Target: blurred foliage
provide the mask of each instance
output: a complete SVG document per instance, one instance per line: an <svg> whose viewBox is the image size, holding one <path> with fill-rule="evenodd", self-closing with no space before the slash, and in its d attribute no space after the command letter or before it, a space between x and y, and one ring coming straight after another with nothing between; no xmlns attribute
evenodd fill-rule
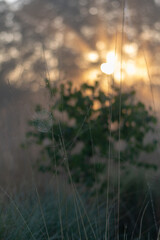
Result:
<svg viewBox="0 0 160 240"><path fill-rule="evenodd" d="M33 119L29 121L29 125L33 128L26 135L28 143L39 145L41 149L38 164L39 170L44 172L47 171L60 173L70 171L73 181L78 184L82 184L87 187L91 188L95 186L96 181L99 189L102 193L106 188L107 184L106 178L102 179L103 174L107 172L108 164L112 161L117 166L120 159L122 169L127 171L130 165L147 169L151 168L156 169L156 165L149 163L143 162L139 160L140 153L145 152L149 153L155 151L158 141L154 139L146 143L146 135L151 132L154 133L154 126L158 120L149 112L146 107L142 102L136 101L135 95L135 91L121 92L117 86L112 86L109 94L103 91L98 82L93 85L85 83L76 88L70 82L56 86L52 86L50 82L46 79L46 86L49 91L51 98L51 103L48 110L44 109L39 105L35 108L35 114Z"/></svg>
<svg viewBox="0 0 160 240"><path fill-rule="evenodd" d="M99 63L88 61L84 55L95 50L101 58L101 51L109 51L119 28L121 27L121 1L114 0L110 1L86 0L45 0L33 0L31 1L17 1L10 5L5 1L0 1L0 52L1 56L0 83L8 86L8 82L12 83L15 87L35 88L37 82L39 87L48 71L53 80L58 79L56 72L59 71L62 79L73 79L78 76L81 77L81 73L93 67L99 67ZM147 43L147 48L150 49L154 56L157 52L156 47L153 47L153 43L159 45L159 38L156 38L158 32L159 10L152 2L148 1L146 6L143 1L134 0L134 3L130 2L127 5L127 10L129 13L129 18L132 24L127 24L126 43L139 42L144 41L142 37L145 33L147 24L151 39ZM140 8L143 13L143 18L141 19L142 13L138 13ZM19 74L21 74L23 81L20 81ZM151 59L155 62L156 58ZM153 26L155 31L153 35ZM78 45L74 45L75 41ZM102 62L103 59L98 59Z"/></svg>

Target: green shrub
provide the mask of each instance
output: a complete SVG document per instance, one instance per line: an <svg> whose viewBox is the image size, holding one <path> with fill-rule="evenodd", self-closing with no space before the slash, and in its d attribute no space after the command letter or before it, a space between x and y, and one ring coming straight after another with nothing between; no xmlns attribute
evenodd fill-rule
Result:
<svg viewBox="0 0 160 240"><path fill-rule="evenodd" d="M51 103L48 111L39 105L35 108L35 116L29 123L32 128L26 135L29 142L40 145L41 149L40 156L38 160L38 166L40 171L47 171L60 173L66 171L70 171L73 181L91 188L98 182L98 189L103 192L107 183L102 177L103 173L106 173L107 163L113 160L116 165L120 159L122 169L129 165L133 165L137 167L152 168L156 169L156 165L144 162L140 162L138 158L141 152L150 152L154 151L157 145L157 141L153 140L145 144L145 138L148 133L155 131L154 126L158 120L153 116L151 108L148 111L143 103L135 99L135 91L121 92L118 87L112 86L109 94L102 90L98 82L93 85L85 83L76 88L70 82L56 86L52 86L50 82L46 79L46 87L48 88L51 98Z"/></svg>

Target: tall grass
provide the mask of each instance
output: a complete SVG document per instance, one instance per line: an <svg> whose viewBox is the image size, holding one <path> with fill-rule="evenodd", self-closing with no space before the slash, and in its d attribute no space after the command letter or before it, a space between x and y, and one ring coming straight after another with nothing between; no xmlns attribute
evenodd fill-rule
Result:
<svg viewBox="0 0 160 240"><path fill-rule="evenodd" d="M143 224L149 204L151 206L154 219L153 224L158 233L157 240L159 239L159 235L158 228L154 211L154 204L150 194L148 198L144 198L140 205L139 214L136 219L132 216L136 210L134 207L134 202L132 199L136 200L137 188L130 199L131 203L128 207L133 207L133 211L132 209L125 208L125 202L120 193L121 177L120 168L120 151L119 154L119 166L117 179L118 191L113 201L109 201L109 196L105 199L101 200L99 195L93 202L88 193L88 196L79 194L71 179L71 190L70 194L65 195L64 191L60 189L60 186L54 191L49 190L42 194L39 194L38 190L28 193L22 192L18 193L11 197L5 190L1 189L5 196L1 201L0 206L0 240L28 240L32 239L37 240L94 240L112 240L119 239L124 240L129 239L136 240L145 239L148 235L148 240L154 239L149 233L149 231L143 235ZM125 5L125 0L123 0L122 13L122 32L121 55L121 66L122 68L123 56L122 52L124 40L123 31L124 33L125 15L124 11ZM133 220L133 228L128 239L128 224L127 220L129 215ZM123 226L119 224L124 217L121 213L127 216ZM124 204L124 210L120 213L120 207ZM65 139L62 145L65 153ZM120 98L119 111L121 113L121 100ZM152 98L154 99L152 87L151 88ZM120 83L120 90L122 87L122 80ZM67 174L71 177L69 169ZM112 185L108 185L108 189L112 187ZM139 197L143 193L139 191ZM119 123L121 117L119 113ZM130 183L128 187L133 187ZM119 132L119 141L120 139L120 130ZM136 227L138 229L135 234ZM149 193L146 190L146 195Z"/></svg>
<svg viewBox="0 0 160 240"><path fill-rule="evenodd" d="M117 199L113 199L106 204L106 198L96 200L89 193L85 194L79 193L78 190L64 184L58 181L57 187L50 185L45 192L41 192L37 189L27 191L23 190L16 192L11 195L1 188L1 192L0 205L0 240L32 240L50 240L54 239L57 240L86 240L112 240L117 238L117 229L119 226L119 239L122 240L126 239L135 240L158 239L158 232L159 228L155 210L155 204L153 199L151 186L148 188L143 177L136 176L136 182L134 173L132 176L123 180L125 183L124 189L121 193L120 218L117 225L116 212L118 204ZM106 232L106 223L107 225L107 235Z"/></svg>
<svg viewBox="0 0 160 240"><path fill-rule="evenodd" d="M104 239L106 218L104 208L105 210L105 204L102 203L98 205L98 209L96 203L88 203L88 198L83 196L81 200L77 200L76 207L75 204L75 196L72 194L65 196L63 192L59 192L59 197L56 192L48 191L43 195L39 197L40 201L38 203L36 193L30 193L26 194L22 193L11 198L9 202L4 203L4 200L1 205L0 228L0 239L6 239L4 240L14 239L16 240L21 239L25 240L34 239L38 240L45 239L75 239L89 239L87 240L96 239ZM114 233L114 226L110 226L113 232L112 231L111 237ZM87 209L87 216L85 211L84 209ZM110 220L110 225L111 225L111 218Z"/></svg>

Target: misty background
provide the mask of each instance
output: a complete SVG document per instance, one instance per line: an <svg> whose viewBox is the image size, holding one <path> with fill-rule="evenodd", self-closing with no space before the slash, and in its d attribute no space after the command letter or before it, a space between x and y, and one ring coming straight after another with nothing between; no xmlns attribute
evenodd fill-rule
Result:
<svg viewBox="0 0 160 240"><path fill-rule="evenodd" d="M29 169L28 167L36 157L36 150L21 150L20 145L24 140L26 132L28 128L27 121L33 118L34 110L34 106L39 103L46 107L50 98L44 86L44 80L46 77L53 81L61 82L70 80L79 83L85 81L92 82L98 79L107 81L106 75L101 71L100 66L105 60L105 56L107 52L115 50L120 53L122 41L122 16L123 12L121 2L116 0L56 0L4 1L0 0L0 5L0 144L0 171L1 181L8 184L16 175L18 180L22 177L27 178ZM127 0L125 6L124 36L123 43L123 60L130 71L124 73L123 85L134 86L137 91L137 98L144 102L148 106L151 104L159 120L160 106L160 79L160 70L159 66L160 58L160 0L137 0L131 1ZM152 161L158 163L160 151L158 148L152 157ZM115 80L119 80L118 71ZM158 125L157 138L159 137L159 127Z"/></svg>

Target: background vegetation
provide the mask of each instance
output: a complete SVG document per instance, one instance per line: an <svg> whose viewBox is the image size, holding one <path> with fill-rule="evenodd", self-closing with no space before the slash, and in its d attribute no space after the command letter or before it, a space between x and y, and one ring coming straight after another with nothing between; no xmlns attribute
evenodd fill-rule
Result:
<svg viewBox="0 0 160 240"><path fill-rule="evenodd" d="M97 81L93 86L85 83L76 88L71 82L59 85L60 86L53 85L46 79L45 81L51 98L49 108L45 109L38 105L35 110L35 114L33 120L28 121L31 129L26 135L27 138L25 146L35 144L39 146L40 150L39 158L37 162L38 169L43 172L51 172L57 175L64 176L68 176L68 180L74 190L78 186L82 195L89 189L91 196L90 202L95 203L98 199L98 204L103 204L106 216L111 215L113 219L115 227L124 237L124 225L127 224L127 234L131 237L135 228L135 234L140 234L136 224L138 220L140 224L139 210L140 206L148 197L147 195L148 187L146 183L143 169L150 171L158 167L154 164L139 160L140 153L145 152L149 153L154 151L158 143L156 139L146 141L147 134L151 132L154 133L157 120L150 107L148 111L142 102L136 101L134 89L126 92L121 92L116 85L111 86L108 92L104 92ZM145 221L145 228L149 224L153 224L152 232L155 234L155 222L154 218L150 221ZM120 216L123 216L118 225L115 221L118 207L119 205ZM119 190L121 194L121 201L119 204L117 194ZM107 236L111 234L108 225L106 231ZM150 208L145 215L149 216L152 213ZM106 220L106 224L110 224L110 220ZM120 175L118 179L118 172Z"/></svg>
<svg viewBox="0 0 160 240"><path fill-rule="evenodd" d="M159 50L160 29L159 12L159 0L124 1L116 0L105 1L95 0L45 0L17 1L13 4L7 4L12 0L0 0L0 131L0 186L0 239L106 239L158 239L160 213L159 200L159 151L158 146L159 130L155 114L159 115L159 63L160 59ZM100 82L104 76L99 67L106 59L106 54L114 50L122 60L124 80L123 85L135 85L136 93L130 89L125 92L119 92L119 88L113 87L104 92L101 88L101 84L89 85L96 80ZM48 93L44 87L44 78L59 82L64 81L64 86L53 86L46 79L46 83L51 98L48 104ZM29 127L30 131L27 135L30 148L23 150L19 148ZM81 84L82 80L88 82L75 89L75 85ZM26 125L26 119L30 119L30 126ZM154 112L147 107L153 104ZM66 84L68 80L72 81L74 85ZM39 104L34 112L34 106ZM121 6L126 2L125 7Z"/></svg>

